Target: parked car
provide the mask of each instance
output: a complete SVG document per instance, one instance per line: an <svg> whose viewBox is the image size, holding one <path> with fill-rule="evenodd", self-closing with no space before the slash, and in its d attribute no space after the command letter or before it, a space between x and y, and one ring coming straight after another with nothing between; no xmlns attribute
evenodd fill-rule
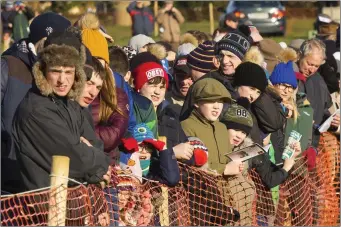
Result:
<svg viewBox="0 0 341 227"><path fill-rule="evenodd" d="M280 1L229 1L225 11L225 14L221 16L220 21L220 26L224 25L224 18L226 14L233 13L239 20L239 24L243 24L247 21L251 21L253 25L257 27L257 28L261 34L275 34L284 35L286 30L286 23L285 8Z"/></svg>

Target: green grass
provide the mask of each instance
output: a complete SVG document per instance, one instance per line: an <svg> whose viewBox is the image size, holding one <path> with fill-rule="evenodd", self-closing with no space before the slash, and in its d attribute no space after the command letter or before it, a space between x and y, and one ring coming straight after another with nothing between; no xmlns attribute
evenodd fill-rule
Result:
<svg viewBox="0 0 341 227"><path fill-rule="evenodd" d="M278 42L283 41L288 44L291 40L299 38L303 38L304 39L308 38L308 31L313 29L314 18L303 19L287 19L287 32L285 36L267 37L273 39ZM120 46L127 45L129 40L131 37L131 27L122 26L116 25L110 25L106 24L105 27L110 35L115 39L115 44ZM181 25L181 32L183 33L189 30L199 30L204 32L209 33L210 28L209 21L202 21L200 22L186 22ZM157 41L159 40L159 37L152 37ZM215 29L218 25L218 22L215 22Z"/></svg>

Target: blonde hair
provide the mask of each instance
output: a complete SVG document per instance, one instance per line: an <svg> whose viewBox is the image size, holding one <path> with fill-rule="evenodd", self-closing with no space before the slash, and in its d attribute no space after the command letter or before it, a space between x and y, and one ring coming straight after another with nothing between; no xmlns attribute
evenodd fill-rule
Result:
<svg viewBox="0 0 341 227"><path fill-rule="evenodd" d="M292 95L288 101L287 100L286 104L291 104L289 105L293 106L293 112L292 117L294 121L294 124L298 123L297 122L298 116L299 118L299 113L297 107L296 101L296 97L297 89L295 89ZM280 96L280 94L275 87L275 85L268 85L267 89L268 88L271 91Z"/></svg>
<svg viewBox="0 0 341 227"><path fill-rule="evenodd" d="M119 108L117 105L117 96L115 82L114 78L110 69L107 64L105 64L105 68L106 74L105 80L103 82L102 88L100 92L100 108L99 115L100 123L102 124L106 124L112 113L117 112L123 116L126 117L123 112Z"/></svg>

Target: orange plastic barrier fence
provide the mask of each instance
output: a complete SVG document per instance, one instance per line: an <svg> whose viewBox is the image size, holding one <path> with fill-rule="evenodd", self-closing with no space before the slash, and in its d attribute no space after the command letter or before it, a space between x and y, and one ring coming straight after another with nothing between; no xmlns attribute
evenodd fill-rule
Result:
<svg viewBox="0 0 341 227"><path fill-rule="evenodd" d="M321 136L319 151L316 162L316 168L309 172L307 166L306 159L303 157L297 160L287 180L279 186L278 192L265 187L256 171L252 170L245 176L232 177L226 178L179 163L181 174L181 182L175 187L169 188L156 182L151 181L141 184L135 178L125 175L117 175L116 171L112 171L112 179L110 185L103 189L95 185L86 186L82 185L67 189L67 208L65 214L65 225L72 226L178 226L198 225L203 226L224 226L228 225L237 226L249 225L258 226L320 226L324 225L333 226L339 226L340 206L340 143L334 135L327 133ZM50 189L39 192L27 193L1 197L1 226L17 226L48 226ZM276 194L278 201L273 198Z"/></svg>

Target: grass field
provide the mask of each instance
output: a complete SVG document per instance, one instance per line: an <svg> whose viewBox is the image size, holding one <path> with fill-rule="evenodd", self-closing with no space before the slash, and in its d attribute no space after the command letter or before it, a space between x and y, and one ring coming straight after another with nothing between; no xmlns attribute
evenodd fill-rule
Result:
<svg viewBox="0 0 341 227"><path fill-rule="evenodd" d="M278 42L283 41L288 44L292 39L303 38L308 38L308 31L313 29L314 18L304 19L287 19L287 29L286 36L280 37L281 36L275 37L270 37ZM106 24L105 27L110 35L115 39L115 44L120 46L127 45L129 40L131 36L131 28L129 27L114 25ZM209 33L209 21L202 21L200 22L186 22L181 26L181 30L183 34L186 30L199 30L204 32ZM159 40L159 37L153 37L156 41ZM216 22L215 27L218 27L218 22Z"/></svg>

